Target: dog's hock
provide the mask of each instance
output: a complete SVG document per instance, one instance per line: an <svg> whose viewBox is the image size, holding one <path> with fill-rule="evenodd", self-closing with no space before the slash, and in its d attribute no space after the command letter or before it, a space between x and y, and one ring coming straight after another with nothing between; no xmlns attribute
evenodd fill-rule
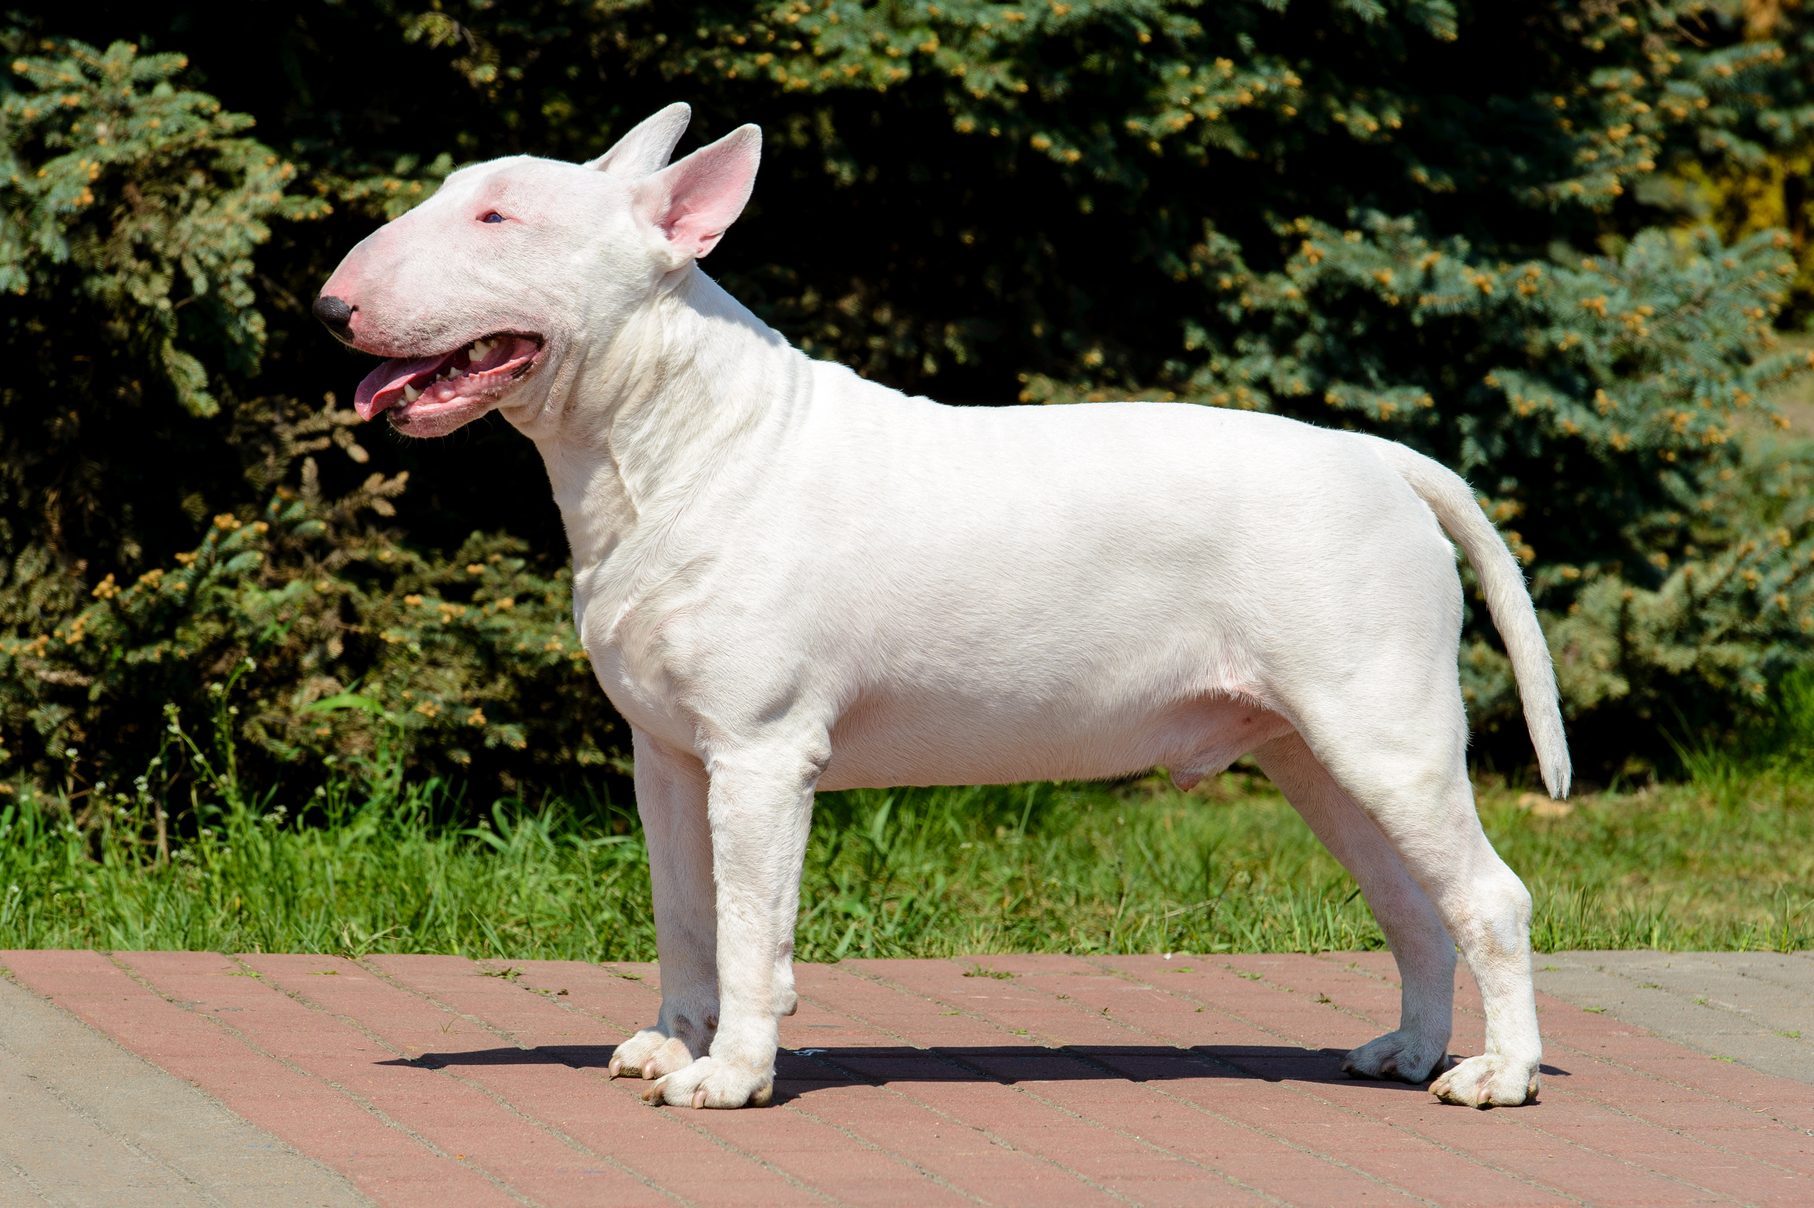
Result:
<svg viewBox="0 0 1814 1208"><path fill-rule="evenodd" d="M708 254L748 203L760 159L761 131L756 125L745 125L633 185L632 212L648 227L664 253L671 270Z"/></svg>
<svg viewBox="0 0 1814 1208"><path fill-rule="evenodd" d="M690 121L690 105L678 101L648 117L627 133L609 151L585 164L587 168L631 180L638 180L660 170L667 165L675 147Z"/></svg>

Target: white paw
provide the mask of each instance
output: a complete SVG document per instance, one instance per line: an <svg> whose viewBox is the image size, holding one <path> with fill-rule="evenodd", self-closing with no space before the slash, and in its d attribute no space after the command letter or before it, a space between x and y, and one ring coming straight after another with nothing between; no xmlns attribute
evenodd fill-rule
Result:
<svg viewBox="0 0 1814 1208"><path fill-rule="evenodd" d="M729 1108L766 1105L772 1096L773 1070L758 1071L706 1055L677 1072L664 1076L642 1093L647 1103L698 1108Z"/></svg>
<svg viewBox="0 0 1814 1208"><path fill-rule="evenodd" d="M639 1075L646 1079L657 1079L691 1064L695 1056L680 1037L670 1037L658 1031L642 1030L614 1050L607 1069L608 1076L615 1078L621 1075Z"/></svg>
<svg viewBox="0 0 1814 1208"><path fill-rule="evenodd" d="M1446 1037L1413 1033L1399 1030L1381 1036L1349 1052L1342 1062L1342 1071L1356 1077L1395 1080L1416 1083L1425 1081L1449 1066Z"/></svg>
<svg viewBox="0 0 1814 1208"><path fill-rule="evenodd" d="M1431 1086L1432 1093L1445 1102L1480 1108L1519 1105L1536 1100L1539 1088L1539 1075L1535 1062L1513 1061L1503 1056L1488 1054L1465 1059L1448 1071Z"/></svg>

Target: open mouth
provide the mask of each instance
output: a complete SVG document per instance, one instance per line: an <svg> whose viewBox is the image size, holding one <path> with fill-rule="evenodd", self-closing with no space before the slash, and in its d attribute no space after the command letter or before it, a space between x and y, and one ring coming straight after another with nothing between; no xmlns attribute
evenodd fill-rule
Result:
<svg viewBox="0 0 1814 1208"><path fill-rule="evenodd" d="M541 336L504 332L482 337L445 354L387 360L365 377L357 388L353 406L362 419L369 420L388 410L394 422L443 411L455 411L491 401L533 370L544 346Z"/></svg>

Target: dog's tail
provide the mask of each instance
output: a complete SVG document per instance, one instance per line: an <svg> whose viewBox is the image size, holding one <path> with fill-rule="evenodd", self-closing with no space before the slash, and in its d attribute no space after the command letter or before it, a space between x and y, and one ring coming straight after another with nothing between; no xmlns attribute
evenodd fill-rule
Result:
<svg viewBox="0 0 1814 1208"><path fill-rule="evenodd" d="M1395 442L1375 439L1377 450L1434 512L1443 529L1460 545L1480 581L1491 616L1509 654L1544 783L1552 798L1566 797L1570 788L1571 768L1552 663L1520 566L1462 478L1439 463Z"/></svg>

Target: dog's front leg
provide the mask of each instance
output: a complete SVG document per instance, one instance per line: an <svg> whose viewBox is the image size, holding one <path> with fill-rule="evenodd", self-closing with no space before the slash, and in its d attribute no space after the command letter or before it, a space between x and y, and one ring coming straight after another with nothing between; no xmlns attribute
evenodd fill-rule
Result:
<svg viewBox="0 0 1814 1208"><path fill-rule="evenodd" d="M651 1103L724 1108L766 1104L772 1095L779 1015L792 1008L791 988L777 974L778 957L794 925L813 787L821 764L794 751L767 749L709 759L708 811L717 895L717 965L721 994L719 1023L708 1054L660 1080L643 1094Z"/></svg>
<svg viewBox="0 0 1814 1208"><path fill-rule="evenodd" d="M676 751L633 728L635 793L649 854L662 995L657 1025L638 1032L615 1049L608 1068L609 1075L631 1074L654 1080L686 1067L708 1051L718 1015L716 916L711 839L707 816L707 779L703 765L691 753Z"/></svg>

